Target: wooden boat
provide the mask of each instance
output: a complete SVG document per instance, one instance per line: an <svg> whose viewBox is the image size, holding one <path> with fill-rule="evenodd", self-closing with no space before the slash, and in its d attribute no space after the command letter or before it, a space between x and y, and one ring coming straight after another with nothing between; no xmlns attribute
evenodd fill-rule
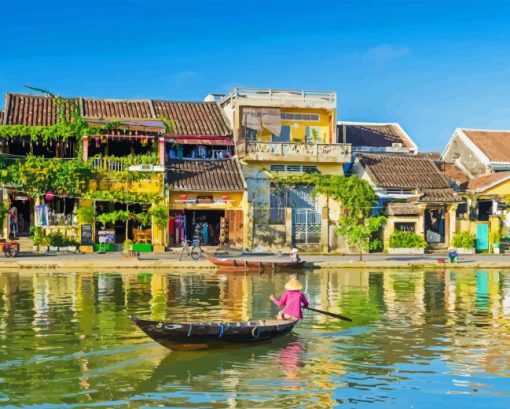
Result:
<svg viewBox="0 0 510 409"><path fill-rule="evenodd" d="M260 261L243 259L229 258L224 258L220 259L212 256L206 256L206 259L221 269L240 271L274 271L290 269L299 269L304 268L304 261L297 262L273 261Z"/></svg>
<svg viewBox="0 0 510 409"><path fill-rule="evenodd" d="M208 322L179 323L144 320L134 316L130 316L134 323L151 338L165 347L174 350L194 350L220 348L242 344L249 344L271 340L289 334L299 320L278 320L274 319L231 322Z"/></svg>

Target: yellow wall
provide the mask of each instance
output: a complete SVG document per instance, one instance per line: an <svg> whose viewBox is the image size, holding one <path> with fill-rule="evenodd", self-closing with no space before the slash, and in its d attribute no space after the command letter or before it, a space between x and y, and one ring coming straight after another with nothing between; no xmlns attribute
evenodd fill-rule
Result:
<svg viewBox="0 0 510 409"><path fill-rule="evenodd" d="M135 182L131 182L113 181L106 178L102 179L98 182L94 180L90 182L89 189L90 191L103 190L115 191L117 192L122 191L134 193L162 193L163 185L162 176L158 175L156 178L154 175L152 179Z"/></svg>
<svg viewBox="0 0 510 409"><path fill-rule="evenodd" d="M481 193L480 192L480 197L487 196L496 195L501 196L510 195L510 180L507 180Z"/></svg>
<svg viewBox="0 0 510 409"><path fill-rule="evenodd" d="M281 108L281 112L313 114L320 114L320 121L284 120L280 123L283 125L290 126L290 143L294 142L299 143L305 142L306 130L307 126L320 128L318 143L329 143L330 131L330 124L332 124L332 118L334 114L332 111L321 109L293 108ZM257 139L260 142L271 142L272 138L271 132L264 128L258 132ZM333 140L334 144L337 141Z"/></svg>
<svg viewBox="0 0 510 409"><path fill-rule="evenodd" d="M193 192L174 192L170 194L169 201L170 210L182 210L186 209L193 210L243 210L244 199L244 192L199 192L201 193ZM184 203L180 196L183 194L187 194L188 200L193 199L197 196L208 196L212 195L215 203ZM230 198L225 203L222 198L225 194Z"/></svg>

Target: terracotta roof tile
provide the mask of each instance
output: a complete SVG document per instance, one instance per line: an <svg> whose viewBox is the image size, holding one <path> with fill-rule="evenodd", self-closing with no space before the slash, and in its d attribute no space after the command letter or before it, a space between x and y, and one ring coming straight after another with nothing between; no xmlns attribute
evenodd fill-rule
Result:
<svg viewBox="0 0 510 409"><path fill-rule="evenodd" d="M467 185L467 189L474 191L483 191L494 185L498 184L506 179L510 178L510 171L504 171L502 172L497 172L486 175L480 176L476 178L470 180Z"/></svg>
<svg viewBox="0 0 510 409"><path fill-rule="evenodd" d="M470 180L469 176L465 174L462 170L453 163L443 162L436 162L436 163L447 179L455 183L458 187L462 189L467 187L468 183Z"/></svg>
<svg viewBox="0 0 510 409"><path fill-rule="evenodd" d="M359 161L371 177L374 182L378 187L391 188L416 189L450 188L448 182L431 159L425 157L410 155L361 154L358 154Z"/></svg>
<svg viewBox="0 0 510 409"><path fill-rule="evenodd" d="M442 189L422 189L421 192L422 193L418 200L421 202L457 202L461 200L453 190L452 188L446 188Z"/></svg>
<svg viewBox="0 0 510 409"><path fill-rule="evenodd" d="M182 102L160 101L154 101L154 108L157 116L163 116L172 120L175 124L176 128L173 133L176 135L192 135L215 136L226 136L232 134L227 124L220 108L216 102Z"/></svg>
<svg viewBox="0 0 510 409"><path fill-rule="evenodd" d="M136 119L146 119L155 118L155 117L151 108L151 102L147 100L124 100L102 99L95 99L83 98L83 116L90 118L98 118L121 119L127 118Z"/></svg>
<svg viewBox="0 0 510 409"><path fill-rule="evenodd" d="M214 192L245 191L245 184L239 161L235 158L225 160L218 160L214 161L206 160L174 160L170 163L168 173L168 181L173 190L180 191Z"/></svg>
<svg viewBox="0 0 510 409"><path fill-rule="evenodd" d="M394 143L400 143L405 147L411 149L415 149L415 147L409 138L397 124L392 124L354 123L345 123L346 139L346 143L351 143L353 148L360 147L371 147L382 148L386 147L391 148ZM344 124L338 123L337 132L339 142L343 142L343 129Z"/></svg>
<svg viewBox="0 0 510 409"><path fill-rule="evenodd" d="M114 119L157 119L161 116L171 119L177 125L173 135L202 136L231 136L232 133L221 109L216 102L183 102L140 100L125 100L82 98L63 99L68 102L66 106L66 118L71 119L71 101L79 107L83 116L87 118L116 120ZM5 105L5 124L42 125L51 125L57 123L57 107L51 97L46 96L23 94L15 94L7 93Z"/></svg>
<svg viewBox="0 0 510 409"><path fill-rule="evenodd" d="M492 162L510 162L510 131L473 130L462 129L462 131Z"/></svg>
<svg viewBox="0 0 510 409"><path fill-rule="evenodd" d="M7 94L5 103L4 124L13 125L40 125L47 126L52 125L58 122L57 106L53 98L49 96L14 94ZM79 100L75 98L62 98L64 109L67 120L71 118L73 106L78 107Z"/></svg>

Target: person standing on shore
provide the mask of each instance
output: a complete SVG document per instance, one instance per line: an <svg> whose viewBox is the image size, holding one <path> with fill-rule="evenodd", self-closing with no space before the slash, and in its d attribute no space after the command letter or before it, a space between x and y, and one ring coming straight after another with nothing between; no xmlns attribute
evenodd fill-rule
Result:
<svg viewBox="0 0 510 409"><path fill-rule="evenodd" d="M303 319L303 314L302 307L308 307L308 301L304 293L301 291L303 287L301 283L297 279L297 275L292 274L289 280L285 285L286 290L280 299L276 299L272 294L269 298L276 306L284 307L278 314L277 318L280 320L288 320Z"/></svg>

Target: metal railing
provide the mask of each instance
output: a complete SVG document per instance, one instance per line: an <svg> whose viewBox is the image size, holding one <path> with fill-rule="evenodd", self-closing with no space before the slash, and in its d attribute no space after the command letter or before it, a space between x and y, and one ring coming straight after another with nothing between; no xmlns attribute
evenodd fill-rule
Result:
<svg viewBox="0 0 510 409"><path fill-rule="evenodd" d="M99 157L94 157L92 160L92 166L94 170L101 171L122 171L127 170L127 166L123 162L122 160L116 159L107 158Z"/></svg>
<svg viewBox="0 0 510 409"><path fill-rule="evenodd" d="M247 147L248 153L259 154L257 153L283 155L281 156L292 155L306 155L320 157L340 158L343 156L350 155L350 145L346 144L325 144L303 143L286 143L264 142L248 142Z"/></svg>
<svg viewBox="0 0 510 409"><path fill-rule="evenodd" d="M293 209L293 224L314 225L321 225L321 214L314 209L302 208L300 209Z"/></svg>
<svg viewBox="0 0 510 409"><path fill-rule="evenodd" d="M300 90L282 90L267 88L235 88L227 94L221 97L220 103L224 103L233 99L253 99L273 101L278 100L320 101L336 104L336 92L330 91Z"/></svg>

